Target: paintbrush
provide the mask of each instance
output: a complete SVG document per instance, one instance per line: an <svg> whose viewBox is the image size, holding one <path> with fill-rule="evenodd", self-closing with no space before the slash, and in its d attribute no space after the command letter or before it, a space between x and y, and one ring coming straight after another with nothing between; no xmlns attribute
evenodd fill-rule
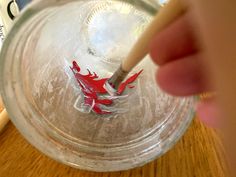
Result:
<svg viewBox="0 0 236 177"><path fill-rule="evenodd" d="M187 7L183 6L179 1L181 0L170 0L165 6L161 8L157 15L155 16L150 24L146 29L133 47L128 55L122 62L120 66L112 76L110 79L108 79L104 85L104 87L110 95L116 95L118 87L132 69L148 54L149 46L150 43L154 37L155 36L163 29L178 17L185 12L186 8Z"/></svg>

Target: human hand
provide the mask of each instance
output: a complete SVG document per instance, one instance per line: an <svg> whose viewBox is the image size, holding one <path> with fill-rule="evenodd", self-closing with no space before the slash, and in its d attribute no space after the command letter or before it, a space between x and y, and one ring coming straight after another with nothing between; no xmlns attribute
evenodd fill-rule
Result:
<svg viewBox="0 0 236 177"><path fill-rule="evenodd" d="M206 66L205 67L203 60L206 60L202 55L202 51L198 44L197 40L197 36L195 33L195 29L191 23L190 16L188 12L180 17L159 34L155 38L152 43L150 53L153 60L159 67L156 78L159 86L165 91L173 95L180 96L186 96L199 94L213 90ZM200 118L209 125L217 126L216 118L219 113L215 100L211 99L207 99L199 103L197 107L197 112Z"/></svg>
<svg viewBox="0 0 236 177"><path fill-rule="evenodd" d="M236 37L235 33L236 29L236 25L235 21L236 15L236 1L229 1L219 0L215 1L207 0L181 0L188 5L188 13L181 17L167 28L160 34L154 40L151 46L151 55L156 63L161 66L156 77L161 88L172 94L182 96L196 94L209 90L216 90L217 94L217 100L218 110L214 101L210 101L199 105L197 110L201 117L208 118L214 115L218 115L217 121L206 121L213 122L221 132L227 155L233 176L236 176L236 171L235 167L236 163L236 141L235 137L236 129L236 82ZM219 115L219 108L222 113Z"/></svg>

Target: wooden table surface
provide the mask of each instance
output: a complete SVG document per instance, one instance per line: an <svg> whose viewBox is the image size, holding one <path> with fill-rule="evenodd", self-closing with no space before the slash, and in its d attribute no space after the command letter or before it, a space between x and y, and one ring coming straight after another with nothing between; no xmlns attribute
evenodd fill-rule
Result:
<svg viewBox="0 0 236 177"><path fill-rule="evenodd" d="M0 136L0 177L226 177L226 170L224 162L224 157L221 142L215 131L206 127L196 119L195 119L191 126L183 137L170 151L160 158L142 167L141 167L127 171L110 173L98 173L79 170L61 164L45 156L29 144L19 133L12 123L8 124L4 132Z"/></svg>

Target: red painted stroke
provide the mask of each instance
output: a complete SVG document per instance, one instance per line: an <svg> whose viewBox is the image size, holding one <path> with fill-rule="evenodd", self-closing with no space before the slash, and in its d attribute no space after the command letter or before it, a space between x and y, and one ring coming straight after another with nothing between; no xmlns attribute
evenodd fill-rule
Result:
<svg viewBox="0 0 236 177"><path fill-rule="evenodd" d="M113 100L115 100L111 98L109 99L103 99L100 97L108 94L108 93L104 87L105 82L110 78L107 78L99 79L99 77L95 72L91 73L89 69L88 71L88 75L84 75L80 73L81 69L78 64L74 60L70 69L71 69L84 95L84 104L88 106L92 107L93 112L97 113L98 114L108 114L113 113L110 111L102 110L101 106L109 106L113 104ZM144 70L141 70L141 71L133 75L124 82L119 86L117 94L120 95L124 92L127 87L130 88L134 88L134 86L130 85L130 84L134 82L142 72Z"/></svg>
<svg viewBox="0 0 236 177"><path fill-rule="evenodd" d="M142 72L144 70L142 70L140 71L129 78L124 82L120 84L119 88L118 89L118 93L119 95L122 94L127 86L130 88L134 88L134 86L128 85L134 82Z"/></svg>

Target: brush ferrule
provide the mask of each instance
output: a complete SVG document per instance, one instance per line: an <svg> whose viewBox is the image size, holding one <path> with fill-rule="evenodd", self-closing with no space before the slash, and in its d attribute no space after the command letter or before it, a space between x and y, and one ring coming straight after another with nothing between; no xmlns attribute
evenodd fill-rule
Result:
<svg viewBox="0 0 236 177"><path fill-rule="evenodd" d="M120 64L120 66L112 76L109 80L108 78L108 82L116 91L119 87L119 86L121 83L125 78L128 74L128 72L124 71L121 66Z"/></svg>

